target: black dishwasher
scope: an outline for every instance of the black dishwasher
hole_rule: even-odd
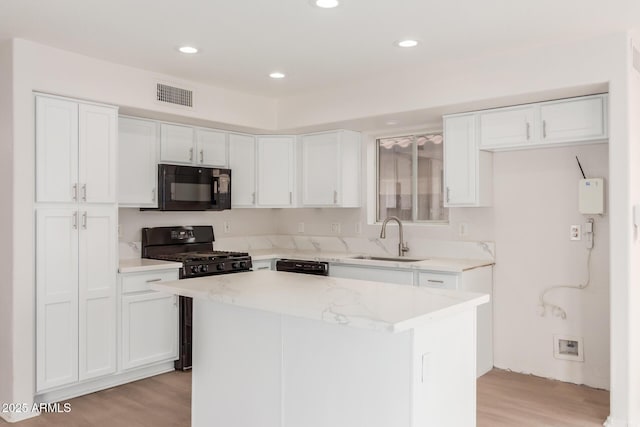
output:
[[[329,266],[328,262],[312,261],[292,259],[281,259],[276,262],[276,270],[279,271],[307,274],[327,276],[329,275]]]

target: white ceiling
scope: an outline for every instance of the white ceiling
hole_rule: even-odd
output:
[[[352,81],[408,67],[422,67],[463,56],[472,56],[571,39],[579,39],[640,26],[640,1],[636,0],[412,0],[341,0],[341,6],[330,11],[312,7],[309,0],[46,0],[1,0],[0,5],[0,38],[17,37],[112,61],[208,84],[274,97],[281,97],[322,87],[347,84]],[[402,50],[393,46],[394,40],[415,37],[423,42],[418,48]],[[202,51],[193,57],[180,54],[175,48],[184,44],[197,46]],[[273,70],[285,71],[287,79],[275,81],[266,76]]]

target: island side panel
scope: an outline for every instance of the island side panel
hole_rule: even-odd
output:
[[[443,427],[476,426],[476,309],[472,308],[447,317],[435,320],[413,330],[413,361],[415,374],[413,378],[413,411],[414,427],[438,426]]]
[[[353,427],[357,426],[376,427],[411,427],[412,348],[410,331],[394,334],[387,332],[368,330],[291,317],[283,317],[283,427]]]
[[[227,427],[281,427],[281,356],[282,352],[281,329],[281,315],[221,304],[196,298],[194,302],[193,311],[192,427],[222,426]]]

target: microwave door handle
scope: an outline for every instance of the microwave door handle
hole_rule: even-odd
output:
[[[218,196],[219,190],[219,179],[216,177],[212,177],[211,182],[211,206],[215,208],[218,204],[219,194]]]

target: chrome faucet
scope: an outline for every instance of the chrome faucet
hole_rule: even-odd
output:
[[[386,238],[386,227],[388,222],[393,220],[398,223],[399,231],[399,235],[398,256],[404,256],[404,253],[409,251],[409,248],[403,240],[403,225],[401,221],[398,217],[394,216],[388,216],[383,222],[380,237],[382,239]]]

